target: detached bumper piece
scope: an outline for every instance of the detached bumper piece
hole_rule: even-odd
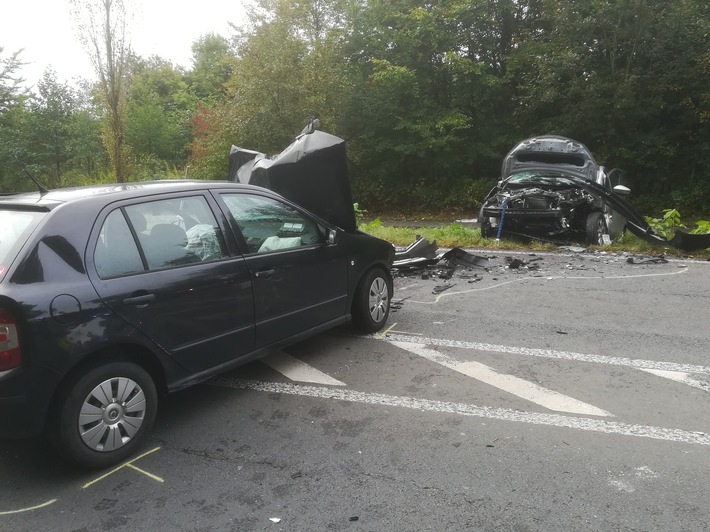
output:
[[[405,270],[410,270],[438,264],[440,262],[445,262],[447,267],[453,268],[458,267],[479,267],[484,268],[488,266],[489,259],[468,252],[460,248],[454,248],[442,253],[437,253],[438,249],[435,241],[431,243],[424,237],[417,236],[417,240],[405,248],[395,252],[395,259],[393,265],[393,269]]]

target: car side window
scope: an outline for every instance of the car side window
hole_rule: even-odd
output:
[[[95,266],[101,278],[106,278],[144,271],[144,267],[137,246],[123,213],[120,209],[116,209],[108,215],[101,229],[94,255]]]
[[[247,244],[249,253],[266,253],[286,249],[290,249],[322,243],[323,237],[316,223],[292,207],[276,199],[250,194],[230,194],[224,193],[222,197],[235,220]]]
[[[201,196],[183,197],[137,204],[125,207],[126,213],[134,228],[150,270],[174,267],[192,263],[216,260],[228,256],[223,236],[214,216],[205,198]]]
[[[200,195],[135,204],[114,210],[107,217],[101,229],[94,256],[95,265],[101,278],[107,278],[145,271],[145,269],[154,270],[180,266],[186,264],[216,260],[229,256],[223,235],[205,198]],[[145,258],[145,266],[140,254],[139,244]]]

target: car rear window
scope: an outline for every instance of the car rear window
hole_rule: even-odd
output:
[[[17,210],[0,210],[0,280],[2,280],[7,270],[14,260],[22,246],[27,240],[32,232],[46,214],[46,212],[41,212]]]

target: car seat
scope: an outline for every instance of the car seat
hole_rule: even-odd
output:
[[[149,241],[145,245],[144,249],[149,268],[156,269],[190,263],[200,260],[197,256],[189,251],[186,246],[188,241],[186,233],[180,226],[173,224],[157,224],[151,228]]]

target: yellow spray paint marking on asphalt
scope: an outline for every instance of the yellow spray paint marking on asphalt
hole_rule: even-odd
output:
[[[385,337],[386,334],[394,328],[397,324],[398,323],[393,323],[389,328],[384,331],[378,336],[377,335],[377,339],[381,339]]]
[[[35,510],[43,508],[55,503],[58,499],[51,499],[51,500],[36,506],[16,510],[4,511],[0,512],[0,516],[4,515],[8,515],[21,513]]]
[[[124,468],[127,467],[131,468],[148,476],[160,482],[165,482],[162,478],[158,477],[140,469],[137,467],[132,465],[134,462],[160,449],[160,447],[157,447],[137,457],[130,461],[125,463],[109,472],[84,485],[81,489],[85,489]]]
[[[145,471],[137,467],[132,464],[127,464],[127,467],[129,467],[137,471],[142,473],[151,478],[159,482],[164,483],[164,479]]]

